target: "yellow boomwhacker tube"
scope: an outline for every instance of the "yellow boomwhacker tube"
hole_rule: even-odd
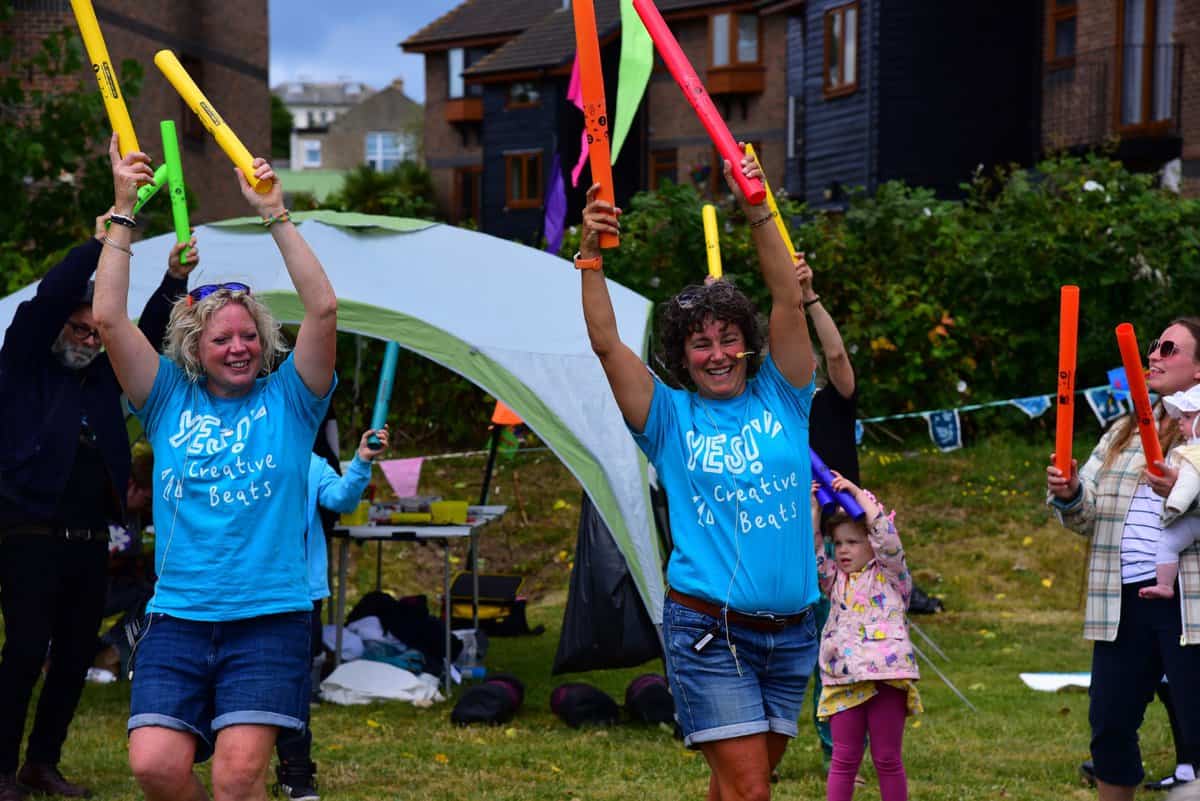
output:
[[[764,175],[763,182],[766,193],[766,201],[770,210],[774,217],[776,227],[787,246],[790,256],[795,260],[797,253],[785,223],[779,212],[775,197]],[[746,144],[746,153],[757,160],[757,156],[752,145]]]
[[[118,145],[121,156],[140,150],[134,128],[102,35],[91,0],[71,0],[71,4],[87,54],[97,81],[112,128],[118,135]]]
[[[709,275],[715,279],[720,279],[723,274],[720,251],[718,222],[715,205],[706,203],[702,207],[702,216],[706,247],[706,251]]]
[[[172,51],[163,49],[157,52],[153,61],[182,98],[197,116],[205,128],[231,160],[240,170],[256,193],[265,194],[271,190],[272,181],[258,181],[254,176],[253,157],[234,132],[224,121],[188,74]]]

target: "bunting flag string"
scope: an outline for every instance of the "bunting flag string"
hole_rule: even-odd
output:
[[[931,440],[942,451],[951,451],[962,447],[960,414],[984,409],[1011,405],[1021,410],[1031,419],[1038,418],[1052,408],[1054,395],[1048,394],[978,403],[947,409],[921,411],[862,418],[855,422],[855,443],[861,445],[865,424],[907,419],[923,419],[927,423]],[[1102,428],[1106,426],[1129,412],[1127,385],[1123,367],[1107,372],[1111,383],[1077,390],[1075,395],[1083,395]]]

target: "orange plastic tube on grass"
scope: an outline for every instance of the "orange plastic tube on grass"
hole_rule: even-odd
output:
[[[254,176],[253,157],[237,136],[221,117],[180,63],[171,50],[159,50],[154,57],[154,62],[184,101],[198,117],[202,124],[234,164],[239,168],[249,184],[259,194],[266,194],[271,190],[273,181],[258,181]]]
[[[1079,301],[1079,286],[1063,285],[1060,292],[1060,328],[1056,407],[1055,465],[1065,476],[1070,477],[1073,440],[1075,374],[1076,369]]]
[[[571,4],[573,10],[585,124],[589,149],[589,161],[593,183],[600,184],[598,199],[616,206],[611,167],[609,130],[599,45],[593,4],[593,0],[574,0]],[[619,247],[619,236],[609,233],[600,233],[599,246],[603,249]]]
[[[1154,465],[1163,460],[1163,456],[1157,432],[1134,328],[1130,323],[1122,323],[1116,327],[1116,335],[1129,387],[1129,393],[1132,402],[1148,470],[1155,475],[1162,475],[1161,470]]]
[[[756,205],[762,203],[765,193],[762,181],[747,179],[738,167],[742,153],[712,101],[706,89],[652,0],[632,0],[633,6],[643,23],[664,63],[686,97],[723,159],[728,160],[733,167],[733,177],[749,203]]]
[[[118,147],[122,158],[131,152],[136,152],[140,149],[133,125],[101,32],[91,0],[71,0],[71,5],[94,73],[97,80],[112,130],[118,134]]]

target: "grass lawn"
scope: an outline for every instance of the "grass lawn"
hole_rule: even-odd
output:
[[[927,713],[909,722],[905,750],[911,797],[924,801],[1082,799],[1095,797],[1078,779],[1077,766],[1088,754],[1087,696],[1084,692],[1037,693],[1023,687],[1018,672],[1088,670],[1091,647],[1081,638],[1085,541],[1055,524],[1043,503],[1045,442],[1030,443],[1011,436],[988,439],[956,453],[867,449],[863,453],[863,474],[885,504],[898,508],[897,522],[919,585],[943,599],[949,612],[915,619],[950,657],[938,664],[980,710],[970,712],[923,663],[921,689]],[[527,574],[531,625],[546,624],[543,636],[492,640],[488,669],[514,673],[527,683],[526,703],[511,725],[500,728],[454,728],[449,722],[450,702],[423,710],[400,704],[313,708],[314,750],[322,796],[329,799],[603,801],[609,799],[701,799],[709,775],[702,756],[682,748],[666,729],[628,725],[606,730],[570,730],[549,712],[549,691],[564,681],[589,681],[622,701],[626,683],[641,672],[663,670],[658,662],[630,670],[552,677],[550,671],[561,625],[578,511],[579,486],[549,454],[524,454],[503,466],[494,485],[493,502],[510,504],[509,514],[481,539],[485,571]],[[61,766],[68,777],[93,785],[102,800],[139,797],[126,762],[124,727],[128,706],[128,684],[86,687]],[[440,593],[440,551],[404,544],[385,547],[383,588],[400,593]],[[824,799],[820,753],[808,724],[782,763],[773,799]],[[420,489],[450,498],[476,496],[482,459],[427,462]],[[1141,731],[1147,772],[1155,778],[1173,767],[1173,752],[1164,710],[1155,702]],[[357,551],[350,603],[374,584],[375,552]],[[1083,456],[1098,434],[1087,430],[1076,445]],[[855,798],[878,799],[878,789],[868,785]]]

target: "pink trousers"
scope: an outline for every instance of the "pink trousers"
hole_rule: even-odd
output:
[[[851,801],[854,791],[854,781],[863,757],[865,743],[868,734],[872,758],[879,779],[881,801],[907,801],[907,781],[902,759],[902,745],[907,706],[907,693],[889,685],[878,683],[877,694],[864,703],[850,709],[837,713],[829,719],[833,743],[833,751],[827,785],[827,801]]]

